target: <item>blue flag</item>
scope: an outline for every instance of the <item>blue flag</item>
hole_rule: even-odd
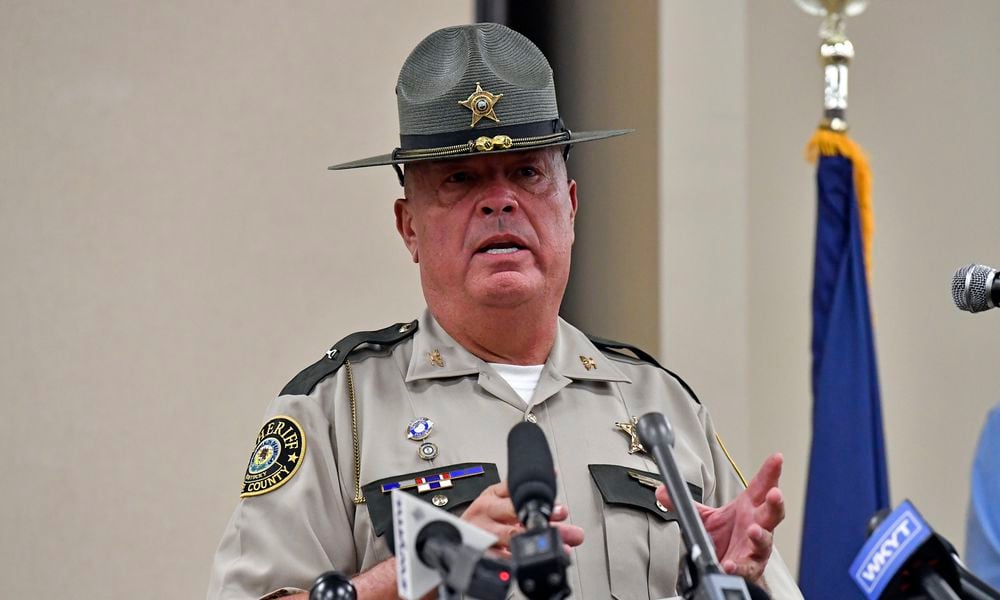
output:
[[[889,500],[877,364],[869,304],[864,233],[871,234],[866,163],[860,149],[843,134],[820,130],[812,143],[818,152],[817,177],[818,201],[814,277],[812,351],[813,431],[800,561],[799,584],[807,600],[840,600],[863,597],[848,573],[851,565],[866,539],[866,526],[873,513],[889,506]]]

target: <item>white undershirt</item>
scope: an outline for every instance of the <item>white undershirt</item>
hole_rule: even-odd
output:
[[[488,363],[511,387],[522,399],[526,405],[530,404],[531,399],[537,386],[544,365],[531,365],[527,366],[492,363]]]

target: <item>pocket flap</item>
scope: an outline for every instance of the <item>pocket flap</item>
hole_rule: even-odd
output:
[[[660,474],[617,465],[601,464],[589,464],[588,468],[603,498],[605,503],[644,510],[664,521],[674,521],[678,518],[675,513],[661,508],[655,497],[655,487],[663,483]],[[703,489],[687,482],[689,491],[696,502],[703,502]]]
[[[418,472],[389,477],[368,483],[362,487],[373,528],[376,535],[380,537],[390,530],[392,525],[392,506],[390,494],[391,489],[400,489],[443,509],[451,511],[472,502],[476,498],[489,486],[500,482],[497,467],[492,463],[462,463]]]

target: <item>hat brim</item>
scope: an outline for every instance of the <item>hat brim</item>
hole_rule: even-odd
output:
[[[391,153],[370,157],[329,166],[328,170],[342,170],[376,166],[393,165],[445,160],[457,160],[477,156],[484,156],[502,153],[528,151],[547,147],[568,145],[599,140],[623,135],[633,132],[635,129],[620,129],[616,130],[610,130],[571,132],[568,138],[529,147],[516,147],[508,149],[496,149],[484,152],[473,152],[442,157],[426,158],[417,157],[411,158],[400,158]]]

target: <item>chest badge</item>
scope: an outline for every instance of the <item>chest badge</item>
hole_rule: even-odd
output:
[[[615,428],[630,436],[630,442],[628,452],[628,454],[634,454],[638,452],[646,452],[639,439],[636,427],[638,420],[635,416],[631,416],[629,421],[619,422],[615,422]]]

